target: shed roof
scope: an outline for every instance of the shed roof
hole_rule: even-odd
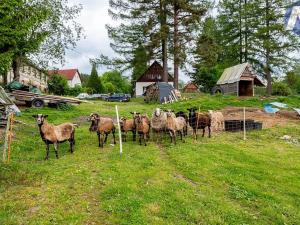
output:
[[[245,70],[248,68],[255,81],[255,84],[263,86],[265,86],[265,82],[264,82],[263,78],[259,77],[256,73],[251,64],[247,63],[243,63],[226,69],[224,71],[217,83],[218,84],[220,85],[225,84],[239,82]]]

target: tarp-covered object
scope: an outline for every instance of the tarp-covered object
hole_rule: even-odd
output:
[[[156,83],[149,85],[146,89],[145,94],[144,92],[145,100],[146,102],[157,101],[161,103],[165,103],[175,101],[177,101],[179,97],[176,90],[173,86],[165,82],[156,82]]]

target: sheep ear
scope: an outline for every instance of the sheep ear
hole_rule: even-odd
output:
[[[32,115],[33,118],[37,118],[39,116],[37,115]]]
[[[173,109],[172,112],[175,112]]]
[[[191,108],[186,109],[189,111],[191,111]]]
[[[131,112],[129,113],[133,115],[135,113]]]
[[[42,116],[45,118],[46,118],[49,116],[47,115]]]

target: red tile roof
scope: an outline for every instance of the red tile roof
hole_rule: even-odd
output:
[[[57,74],[60,75],[64,76],[67,80],[72,80],[76,74],[77,71],[78,73],[79,75],[79,73],[78,69],[66,69],[64,70],[50,70],[48,71],[49,75]]]

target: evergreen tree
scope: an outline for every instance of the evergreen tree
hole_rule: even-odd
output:
[[[281,73],[293,65],[293,60],[288,57],[289,53],[299,49],[299,37],[288,31],[287,32],[283,21],[285,8],[290,1],[288,0],[257,0],[253,1],[241,0],[237,1],[233,0],[222,0],[220,3],[220,13],[218,17],[220,36],[218,43],[222,46],[221,58],[228,66],[232,66],[238,63],[249,62],[254,65],[257,71],[266,77],[268,82],[267,91],[270,96],[272,92],[272,77],[277,73]]]
[[[193,42],[195,42],[198,32],[200,28],[200,23],[202,18],[206,13],[209,6],[209,1],[189,0],[169,0],[172,10],[170,10],[173,21],[169,22],[172,28],[172,32],[170,32],[171,45],[172,47],[170,51],[173,56],[174,70],[174,87],[178,89],[179,75],[179,68],[183,66],[187,58],[187,53],[191,50],[188,46],[192,46]]]
[[[87,87],[92,89],[94,93],[102,93],[104,92],[104,88],[101,81],[100,77],[98,75],[97,69],[95,64],[93,64],[91,73],[87,83]]]

